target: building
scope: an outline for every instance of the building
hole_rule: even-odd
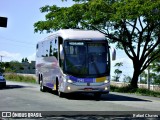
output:
[[[31,63],[27,62],[22,62],[21,65],[22,65],[20,71],[19,69],[19,73],[30,74],[35,74],[35,61],[31,61]]]

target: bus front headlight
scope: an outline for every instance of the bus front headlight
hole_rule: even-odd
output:
[[[69,83],[73,83],[73,81],[69,79],[66,81]]]
[[[106,80],[105,79],[104,83],[108,83],[110,81]]]
[[[107,76],[105,81],[103,82],[105,83],[109,83],[110,81],[110,76]]]

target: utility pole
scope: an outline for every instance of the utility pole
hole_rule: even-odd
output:
[[[0,27],[2,27],[7,28],[7,24],[8,18],[6,17],[1,17],[0,15]],[[2,68],[2,57],[5,57],[1,55],[0,54],[1,59],[0,63],[1,61],[0,66],[0,71]]]
[[[7,22],[8,18],[6,17],[0,17],[0,27],[5,27],[6,29],[7,25]]]
[[[150,65],[153,63],[149,63],[151,64],[148,66],[147,73],[147,86],[149,91],[150,89],[151,79],[150,72],[151,68],[150,70],[151,66]],[[151,56],[148,56],[148,60],[150,57]]]
[[[0,61],[0,69],[2,69],[2,58],[5,56],[0,55],[1,60]]]
[[[1,60],[1,65],[2,63],[2,57],[5,57],[1,55],[0,54]]]
[[[0,17],[0,27],[5,27],[6,28],[7,27],[7,23],[8,19],[7,17]],[[1,66],[2,64],[2,57],[5,57],[1,55],[0,54],[1,60]]]
[[[0,61],[0,73],[2,70],[2,57],[5,57],[1,55],[0,56],[1,60]]]

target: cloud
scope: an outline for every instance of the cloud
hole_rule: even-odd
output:
[[[129,58],[125,57],[121,58],[116,59],[118,60],[112,61],[112,66],[113,66],[117,63],[118,63],[122,62],[124,67],[125,66],[128,67],[126,66],[131,67],[132,67],[132,63],[133,64],[131,60]]]
[[[29,61],[29,62],[34,61],[35,61],[36,52],[27,57]]]
[[[125,65],[132,65],[132,61],[128,58],[126,57],[122,57],[124,58],[118,58],[115,62],[117,63],[122,62],[124,66]]]
[[[21,55],[19,54],[21,53],[13,53],[5,51],[0,51],[0,56],[3,56],[5,60],[5,61],[18,60],[19,60]]]
[[[3,56],[2,59],[3,62],[9,62],[14,60],[17,61],[21,62],[23,57],[24,59],[25,57],[24,58],[20,53],[16,53],[5,51],[0,51],[0,56]],[[27,57],[29,61],[29,62],[34,61],[35,61],[35,59],[36,53],[34,53],[28,56]]]

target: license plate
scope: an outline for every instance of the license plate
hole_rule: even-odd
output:
[[[83,90],[88,91],[92,91],[92,88],[86,88]]]

